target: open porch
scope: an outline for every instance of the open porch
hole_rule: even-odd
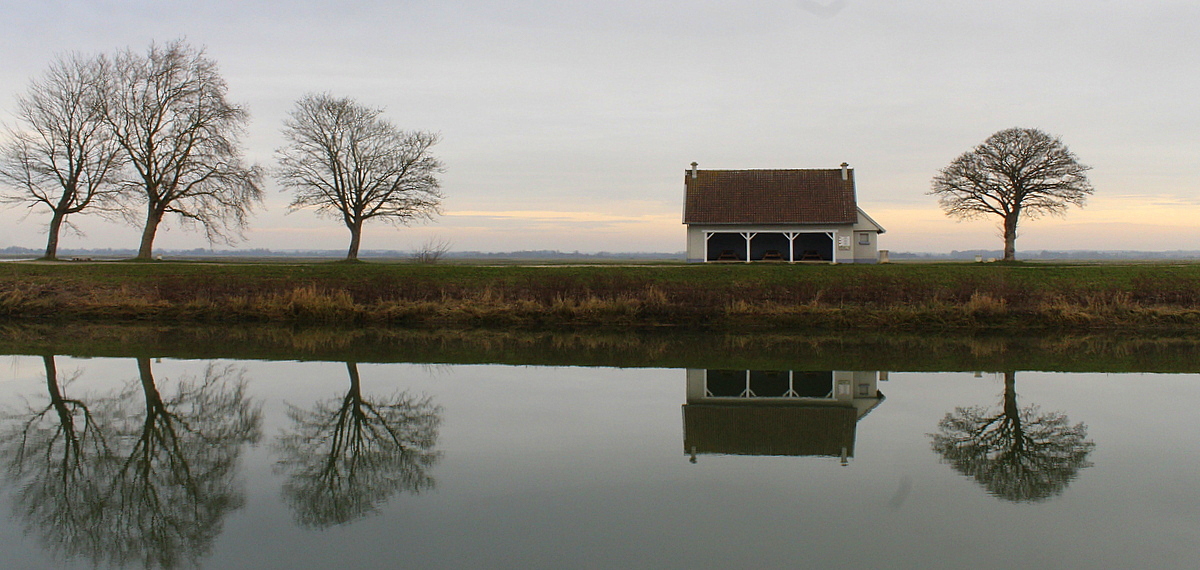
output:
[[[705,231],[705,262],[714,261],[748,262],[755,261],[800,262],[838,262],[834,245],[836,238],[834,231],[813,231],[809,232],[787,231],[776,232],[758,231]]]

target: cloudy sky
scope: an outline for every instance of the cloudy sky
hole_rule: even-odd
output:
[[[693,160],[705,168],[834,168],[845,160],[856,169],[859,204],[887,229],[880,246],[898,252],[1001,247],[994,221],[956,222],[946,218],[926,191],[936,171],[995,131],[1012,126],[1035,127],[1060,136],[1092,171],[1095,194],[1083,210],[1024,224],[1018,249],[1200,249],[1200,5],[1189,1],[707,0],[509,1],[123,0],[20,0],[0,5],[0,118],[11,124],[14,96],[60,52],[102,53],[179,38],[206,49],[228,81],[230,99],[246,106],[254,117],[245,141],[250,159],[270,166],[283,119],[296,98],[324,90],[382,108],[399,127],[441,132],[436,152],[446,162],[444,215],[435,223],[407,228],[368,226],[363,249],[412,249],[433,235],[453,242],[455,250],[682,251],[682,173]],[[240,247],[342,249],[349,241],[344,227],[306,211],[287,214],[288,196],[273,183]],[[45,212],[0,211],[0,246],[44,247]],[[137,247],[136,228],[78,217],[83,236],[65,236],[63,247]],[[171,229],[157,239],[161,248],[206,247],[203,235]]]

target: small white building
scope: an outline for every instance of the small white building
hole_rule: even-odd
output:
[[[734,261],[826,262],[831,263],[876,263],[878,259],[878,236],[886,231],[857,206],[854,171],[844,162],[840,169],[732,170],[698,170],[698,163],[692,163],[692,169],[685,171],[685,195],[683,223],[687,225],[687,260],[693,262]]]

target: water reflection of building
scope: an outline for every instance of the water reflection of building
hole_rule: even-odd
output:
[[[685,451],[694,463],[698,454],[840,457],[844,462],[854,455],[856,424],[885,398],[877,387],[878,381],[887,379],[887,372],[865,371],[783,371],[687,369],[687,403],[683,406]]]

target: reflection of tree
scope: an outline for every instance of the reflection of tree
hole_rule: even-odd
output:
[[[148,565],[172,566],[205,553],[220,531],[224,515],[243,506],[244,498],[234,484],[235,468],[243,444],[259,440],[262,412],[245,397],[245,380],[230,367],[219,369],[210,365],[201,381],[178,381],[176,392],[166,397],[160,392],[153,377],[149,358],[138,359],[140,382],[117,397],[122,401],[135,401],[140,391],[145,407],[143,415],[128,414],[113,432],[121,443],[123,461],[115,473],[110,499],[116,518],[110,522],[109,548],[123,561],[139,557]]]
[[[433,451],[442,410],[427,398],[400,393],[386,399],[369,401],[362,396],[357,363],[347,362],[351,387],[343,398],[319,401],[311,411],[289,406],[288,416],[294,423],[293,430],[278,436],[275,448],[280,455],[278,469],[289,476],[283,488],[283,495],[294,511],[297,522],[306,527],[323,528],[348,522],[373,512],[393,494],[399,491],[415,493],[433,486],[433,480],[427,472],[440,458],[440,453]]]
[[[1092,465],[1086,460],[1095,444],[1086,440],[1087,427],[1081,422],[1071,426],[1068,418],[1060,412],[1041,413],[1037,406],[1018,407],[1015,389],[1015,372],[1006,372],[1003,405],[999,413],[984,407],[956,408],[955,412],[947,414],[938,424],[939,432],[931,435],[933,448],[948,463],[961,473],[974,478],[990,493],[1004,499],[1016,502],[1038,502],[1060,494],[1076,476],[1079,470]]]
[[[149,359],[138,359],[139,381],[113,394],[92,398],[89,407],[61,397],[50,363],[47,370],[52,405],[57,399],[73,411],[69,420],[57,413],[57,425],[38,429],[51,435],[37,437],[58,442],[69,442],[74,431],[80,444],[53,443],[76,451],[51,454],[31,443],[39,441],[28,428],[20,430],[22,436],[5,438],[6,446],[15,448],[9,472],[17,486],[16,505],[29,530],[37,532],[52,550],[69,557],[86,557],[97,565],[125,565],[137,563],[147,567],[170,567],[197,562],[220,532],[224,516],[243,505],[243,495],[234,485],[235,467],[243,444],[260,438],[261,411],[245,395],[245,380],[231,368],[208,367],[203,379],[177,381],[174,393],[164,394],[154,380]],[[72,471],[68,477],[46,477],[64,470],[56,465],[68,465]],[[36,417],[25,425],[46,422]]]
[[[95,505],[101,502],[104,484],[109,478],[109,446],[89,406],[81,399],[70,398],[65,395],[65,387],[70,381],[60,382],[54,356],[43,356],[49,402],[43,406],[31,406],[19,414],[7,415],[8,425],[0,440],[4,456],[8,458],[8,475],[18,489],[14,506],[30,527],[54,530],[54,535],[46,538],[59,547],[95,543],[88,530],[95,518]]]

